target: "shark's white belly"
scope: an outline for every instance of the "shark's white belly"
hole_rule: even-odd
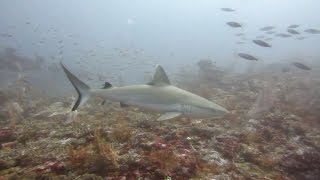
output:
[[[163,104],[151,104],[139,103],[135,103],[130,105],[138,106],[137,107],[156,112],[165,112],[163,113],[170,112],[180,112],[183,116],[193,118],[205,118],[213,116],[210,110],[207,110],[193,106],[184,104],[169,104],[171,105]]]

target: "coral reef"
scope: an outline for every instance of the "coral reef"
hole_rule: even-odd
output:
[[[290,177],[300,179],[318,179],[320,176],[320,155],[319,150],[305,150],[301,149],[297,151],[299,152],[293,152],[287,155],[281,159],[281,161],[280,165],[285,171],[289,173]]]
[[[118,160],[119,158],[117,153],[113,146],[105,141],[101,135],[100,129],[96,129],[94,133],[94,138],[90,144],[83,146],[74,148],[69,146],[68,154],[71,167],[83,170],[83,171],[87,171],[101,175],[107,175],[111,171],[118,168]]]
[[[216,69],[214,63],[204,59],[198,65],[201,71],[194,75],[189,71],[185,70],[185,78],[177,82],[181,87],[220,103],[231,112],[224,117],[212,119],[196,119],[178,118],[172,121],[162,122],[155,121],[159,114],[146,113],[132,107],[120,108],[118,103],[110,103],[100,107],[101,99],[92,99],[76,113],[70,113],[70,109],[76,99],[68,97],[55,97],[37,96],[38,91],[34,88],[24,92],[20,91],[28,84],[20,82],[11,87],[0,91],[0,179],[106,179],[110,180],[119,179],[320,179],[320,162],[319,109],[319,98],[317,89],[320,83],[318,76],[308,73],[311,77],[306,83],[301,79],[307,75],[283,74],[272,73],[279,76],[275,78],[257,74],[251,75],[236,75]],[[218,75],[211,79],[212,74]],[[273,83],[267,82],[271,78]]]

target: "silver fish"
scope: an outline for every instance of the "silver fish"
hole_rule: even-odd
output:
[[[276,32],[274,31],[267,31],[266,34],[274,34]]]
[[[261,40],[253,40],[254,43],[260,46],[265,47],[271,47],[271,45]]]
[[[260,36],[256,36],[256,38],[265,38],[265,36],[263,35],[258,35]]]
[[[226,24],[234,28],[238,28],[243,26],[239,23],[237,22],[227,22]]]
[[[243,36],[245,34],[243,33],[239,33],[235,34],[235,36]]]
[[[259,59],[251,55],[243,53],[238,53],[238,56],[244,59],[249,60],[253,60],[257,61]]]
[[[287,29],[287,33],[288,32],[295,35],[300,34],[299,32],[293,29]]]
[[[318,29],[307,29],[303,31],[311,34],[320,34],[320,30]]]
[[[288,28],[298,28],[300,25],[293,24],[293,25],[288,26]]]
[[[298,68],[304,70],[311,70],[311,68],[301,63],[297,62],[293,62],[292,64]]]
[[[298,37],[297,40],[302,40],[308,38],[304,36],[300,36],[302,37]]]
[[[271,41],[273,39],[271,38],[266,38],[263,40],[267,41]]]
[[[259,29],[261,31],[267,31],[271,30],[275,28],[274,26],[266,26]]]
[[[287,38],[292,36],[289,34],[283,33],[279,33],[274,36],[282,37]]]
[[[234,12],[235,10],[231,8],[221,8],[222,11],[229,12]]]

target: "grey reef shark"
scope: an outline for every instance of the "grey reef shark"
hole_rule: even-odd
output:
[[[170,82],[163,68],[159,65],[156,66],[156,70],[153,78],[150,82],[146,84],[117,87],[112,86],[110,83],[106,82],[104,88],[96,88],[98,89],[91,88],[86,84],[80,80],[74,75],[60,62],[63,69],[68,78],[78,93],[78,98],[72,109],[74,111],[86,102],[89,98],[94,96],[113,101],[117,101],[126,106],[135,106],[147,110],[163,114],[157,119],[159,121],[172,119],[180,116],[192,118],[207,118],[221,116],[230,112],[221,106],[204,98],[192,93],[174,86]]]

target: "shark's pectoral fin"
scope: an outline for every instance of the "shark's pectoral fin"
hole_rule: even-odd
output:
[[[183,114],[180,112],[168,112],[160,116],[157,120],[158,121],[160,121],[172,119],[177,117]]]
[[[103,100],[101,103],[102,106],[105,104],[106,100]]]

